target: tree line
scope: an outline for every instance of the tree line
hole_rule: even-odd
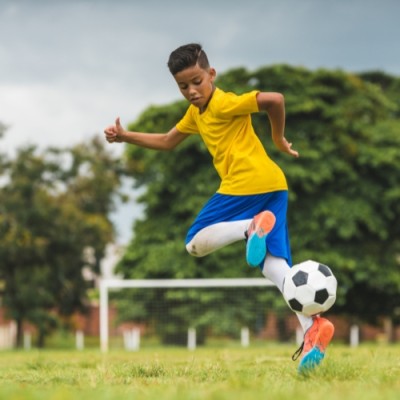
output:
[[[85,269],[95,275],[99,274],[100,261],[104,256],[105,246],[114,239],[114,228],[109,217],[114,208],[116,198],[123,195],[119,190],[124,167],[121,162],[106,151],[102,138],[94,137],[87,142],[65,149],[49,148],[42,150],[33,145],[18,148],[15,157],[0,154],[0,260],[1,304],[6,310],[8,319],[15,320],[17,327],[17,347],[23,345],[23,323],[30,323],[37,329],[37,345],[43,348],[47,336],[60,326],[71,326],[71,316],[76,312],[85,312],[88,305],[88,290],[91,283],[83,277]],[[4,125],[1,134],[5,131]]]
[[[94,137],[87,142],[65,149],[50,148],[43,150],[31,145],[20,148],[13,159],[0,151],[0,295],[9,317],[17,321],[18,345],[22,345],[22,325],[28,321],[38,329],[38,345],[43,346],[47,335],[60,324],[68,324],[72,313],[85,310],[88,303],[88,283],[81,272],[85,269],[97,274],[107,243],[114,241],[114,229],[110,216],[121,193],[121,178],[126,174],[134,178],[135,188],[144,188],[139,201],[144,207],[143,216],[134,223],[132,238],[116,270],[126,278],[135,279],[260,277],[259,271],[247,267],[244,258],[244,243],[236,243],[204,258],[193,258],[186,253],[184,239],[191,222],[204,203],[218,188],[218,178],[211,164],[211,158],[199,137],[190,137],[171,153],[157,152],[127,145],[122,160],[112,156],[101,137]],[[290,190],[289,213],[288,217],[294,263],[314,259],[331,266],[339,282],[338,298],[333,311],[359,320],[375,322],[381,315],[400,321],[400,220],[400,79],[381,72],[354,74],[339,70],[311,70],[285,65],[273,65],[250,71],[243,67],[230,70],[218,76],[217,85],[224,90],[242,93],[253,89],[283,92],[286,103],[286,135],[300,153],[299,160],[280,154],[272,145],[267,115],[255,114],[253,120],[256,130],[270,155],[285,170]],[[249,311],[257,304],[269,309],[288,310],[274,291],[249,291],[242,300],[234,292],[202,293],[196,306],[202,308],[201,316],[194,322],[191,302],[194,292],[169,292],[160,290],[146,293],[130,291],[119,294],[120,320],[146,321],[154,326],[164,327],[163,340],[169,343],[180,335],[173,326],[195,325],[204,333],[216,319],[224,327],[220,334],[232,333],[232,327],[260,323]],[[130,125],[130,129],[149,132],[168,131],[181,117],[188,106],[184,100],[169,104],[149,107]],[[163,302],[165,309],[159,314],[154,308],[155,301]],[[6,128],[1,125],[0,140]]]

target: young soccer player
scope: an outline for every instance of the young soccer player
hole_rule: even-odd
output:
[[[288,204],[288,188],[284,173],[276,163],[271,160],[254,131],[251,120],[251,113],[264,112],[268,115],[274,144],[281,151],[298,158],[298,154],[284,136],[285,118],[284,98],[280,93],[253,91],[240,95],[225,92],[215,86],[216,70],[210,66],[206,53],[199,44],[187,44],[176,49],[170,54],[168,66],[182,94],[190,104],[183,118],[166,133],[146,133],[125,131],[117,117],[115,124],[105,129],[106,140],[111,143],[122,142],[157,150],[172,150],[190,135],[199,134],[212,156],[214,165],[221,179],[220,187],[204,206],[189,229],[186,239],[186,248],[191,255],[201,257],[233,242],[246,239],[246,257],[248,265],[260,268],[264,276],[269,279],[282,291],[284,277],[292,263],[286,216]],[[296,314],[305,333],[304,343],[297,353],[303,355],[298,368],[300,373],[312,370],[321,362],[334,331],[333,325],[327,320],[318,316],[312,318]]]

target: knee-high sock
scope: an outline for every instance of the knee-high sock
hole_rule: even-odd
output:
[[[283,258],[272,256],[271,254],[267,254],[264,263],[262,272],[265,277],[273,282],[278,288],[282,292],[283,288],[283,284],[286,273],[290,271],[290,268],[285,259]],[[299,313],[296,313],[301,326],[304,332],[312,325],[312,318]]]
[[[247,220],[245,220],[217,223],[209,226],[199,231],[186,246],[187,251],[193,256],[202,257],[216,250],[234,242],[246,239],[244,234],[248,227],[252,219]]]

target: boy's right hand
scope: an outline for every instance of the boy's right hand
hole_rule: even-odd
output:
[[[115,123],[115,125],[112,125],[106,128],[104,131],[106,138],[106,140],[110,143],[119,142],[123,142],[123,138],[125,131],[121,125],[119,116],[118,118],[117,116]]]

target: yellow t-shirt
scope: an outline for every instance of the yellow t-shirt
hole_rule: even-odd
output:
[[[222,194],[235,195],[247,195],[264,193],[281,190],[287,190],[287,184],[283,172],[276,163],[270,159],[256,134],[252,125],[250,113],[259,112],[256,97],[258,91],[254,91],[240,95],[225,92],[216,88],[206,110],[202,114],[197,107],[190,105],[186,113],[176,126],[178,131],[185,134],[200,134],[213,159],[213,163],[221,179],[221,184],[217,192]]]

